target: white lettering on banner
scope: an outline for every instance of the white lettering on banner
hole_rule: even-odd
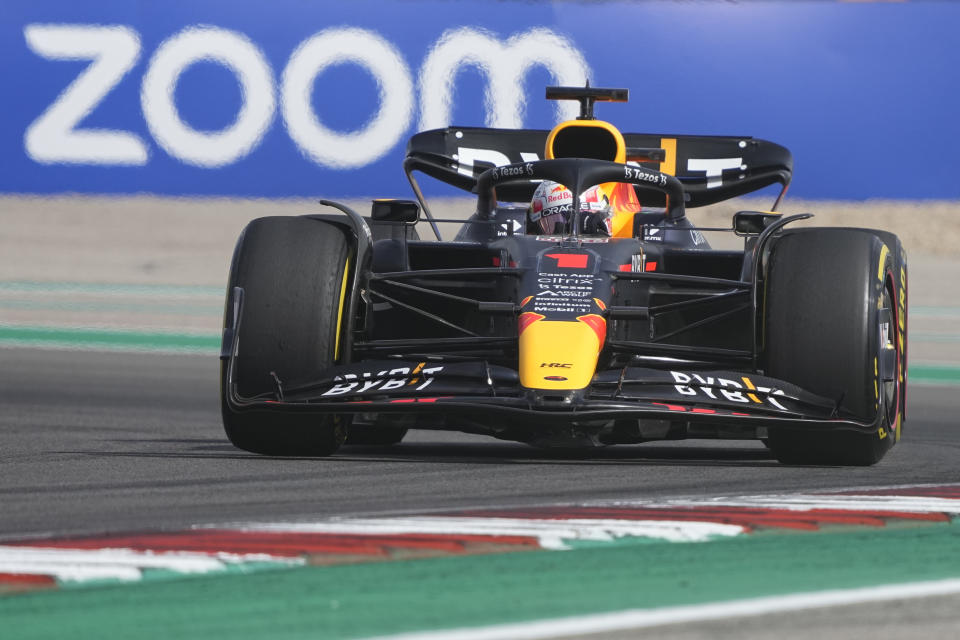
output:
[[[698,159],[689,159],[687,165],[688,171],[704,171],[707,178],[707,188],[714,188],[722,186],[722,171],[728,169],[740,169],[742,162],[742,158],[736,158]]]
[[[291,137],[306,156],[319,164],[338,169],[355,168],[371,163],[386,154],[400,139],[409,127],[413,110],[413,86],[411,74],[400,52],[386,40],[374,32],[355,28],[337,28],[323,31],[304,41],[293,53],[283,73],[281,93],[281,106],[287,129]],[[328,66],[353,62],[370,72],[378,86],[380,106],[375,116],[359,132],[337,133],[322,125],[313,109],[311,97],[314,80]],[[345,96],[337,95],[331,99],[340,100]]]
[[[487,31],[466,27],[446,31],[428,54],[422,65],[419,81],[421,102],[420,130],[450,126],[454,79],[462,65],[471,65],[479,68],[487,78],[486,107],[486,127],[522,128],[525,102],[522,79],[532,66],[541,65],[549,71],[559,85],[582,86],[590,75],[589,67],[579,50],[566,38],[548,29],[538,28],[514,35],[503,43]],[[557,106],[558,121],[575,118],[579,107],[574,102],[560,101]]]
[[[136,32],[125,26],[46,24],[33,24],[25,27],[24,34],[27,45],[35,54],[50,60],[89,60],[93,61],[26,130],[24,138],[25,149],[29,157],[40,164],[65,163],[123,165],[145,165],[148,159],[148,148],[134,133],[109,129],[76,129],[78,123],[92,111],[135,64],[140,54],[140,41]]]
[[[272,122],[275,110],[274,83],[271,69],[260,49],[242,34],[213,27],[191,27],[184,30],[162,43],[150,61],[141,89],[141,103],[146,122],[154,138],[169,154],[186,163],[202,167],[215,168],[233,163],[250,153],[257,146]],[[235,122],[223,130],[212,132],[196,131],[181,119],[175,104],[174,93],[180,76],[190,65],[202,61],[211,61],[221,64],[234,73],[240,83],[242,104]]]
[[[167,153],[181,162],[204,168],[223,167],[243,159],[259,145],[275,119],[277,88],[273,70],[259,47],[244,34],[212,26],[190,26],[164,41],[149,60],[140,89],[141,108],[150,134]],[[288,134],[308,160],[327,167],[347,169],[365,166],[384,156],[408,133],[413,116],[415,94],[412,74],[401,53],[376,31],[344,27],[324,30],[306,39],[294,50],[283,71],[279,90],[281,111]],[[138,33],[129,27],[74,24],[29,24],[23,29],[28,48],[48,60],[89,60],[93,61],[25,131],[24,146],[28,156],[36,162],[111,165],[145,165],[148,161],[148,145],[132,132],[109,129],[84,129],[77,126],[106,98],[138,60],[141,47]],[[535,64],[546,68],[559,85],[582,85],[591,73],[582,53],[566,38],[548,29],[534,28],[501,41],[484,31],[467,27],[447,30],[427,55],[419,73],[421,128],[448,126],[457,71],[465,65],[479,67],[488,80],[486,96],[487,126],[522,128],[525,100],[524,77]],[[241,104],[234,123],[216,132],[196,130],[182,119],[176,104],[176,86],[182,74],[196,62],[212,62],[228,69],[237,79],[241,92]],[[339,132],[324,126],[312,103],[314,81],[328,66],[353,63],[372,75],[379,89],[379,108],[359,131]],[[459,172],[471,174],[473,163],[510,164],[510,158],[491,150],[461,148]],[[563,100],[558,103],[558,119],[571,119],[577,114],[577,104]],[[540,159],[536,152],[521,152],[524,163]]]

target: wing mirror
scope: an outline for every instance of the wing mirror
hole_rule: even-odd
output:
[[[419,218],[420,209],[419,204],[415,201],[410,200],[388,199],[375,199],[372,203],[371,217],[374,221],[408,223],[409,224],[416,223]]]
[[[734,214],[733,219],[733,228],[735,232],[740,235],[759,235],[768,226],[781,218],[781,214],[774,212],[741,211]]]

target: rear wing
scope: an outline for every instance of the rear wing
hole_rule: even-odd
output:
[[[793,163],[789,149],[771,142],[750,137],[670,135],[626,133],[627,161],[676,176],[684,187],[686,207],[704,206],[751,192],[775,183],[782,184],[781,198],[790,182]],[[419,191],[411,175],[413,171],[418,171],[466,191],[475,192],[478,178],[485,170],[498,166],[542,159],[549,131],[458,127],[419,132],[409,140],[404,168],[415,189]],[[498,187],[498,201],[525,202],[532,198],[536,183],[516,183]]]

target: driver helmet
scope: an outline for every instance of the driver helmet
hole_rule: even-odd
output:
[[[528,214],[529,221],[535,232],[549,235],[565,233],[573,217],[573,194],[565,185],[550,181],[542,181],[535,191]],[[609,200],[598,184],[586,190],[580,197],[581,229],[582,233],[612,236],[612,218]]]

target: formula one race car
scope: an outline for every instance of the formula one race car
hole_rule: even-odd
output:
[[[236,244],[227,291],[222,355],[222,416],[228,438],[241,449],[269,455],[329,455],[345,442],[386,445],[399,442],[408,428],[458,430],[543,446],[571,448],[683,438],[761,439],[784,463],[864,465],[876,463],[901,436],[906,410],[907,261],[899,239],[886,231],[788,226],[811,215],[742,211],[724,231],[743,242],[740,250],[713,250],[685,216],[685,208],[707,205],[775,184],[782,185],[775,210],[791,178],[792,159],[788,149],[757,138],[627,134],[592,116],[595,101],[626,101],[626,89],[548,87],[547,98],[579,100],[581,116],[547,131],[455,127],[418,133],[410,140],[404,167],[418,200],[375,200],[369,218],[328,200],[332,213],[254,219]],[[442,241],[435,219],[413,174],[419,172],[476,194],[476,209],[453,241]],[[420,241],[415,223],[432,226],[437,241]]]

